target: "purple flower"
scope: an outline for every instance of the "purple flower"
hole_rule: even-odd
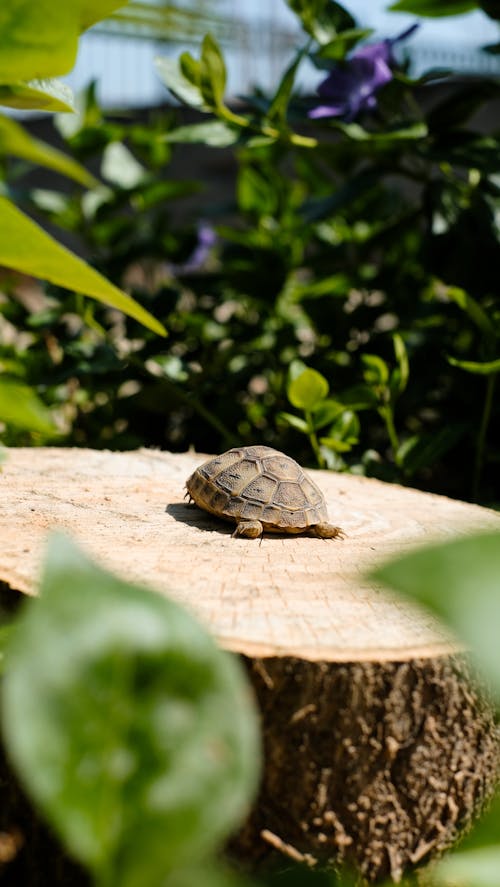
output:
[[[198,225],[197,234],[197,243],[193,251],[186,261],[181,265],[173,266],[176,273],[188,273],[197,272],[203,269],[210,255],[213,248],[217,242],[217,235],[214,229],[206,222],[202,222]]]
[[[361,111],[372,109],[377,105],[376,92],[393,78],[391,67],[395,63],[392,48],[398,42],[407,38],[419,27],[416,23],[394,38],[388,39],[363,47],[355,52],[348,60],[337,66],[319,86],[317,92],[324,103],[311,110],[308,116],[312,118],[333,117],[342,117],[347,120],[353,120]]]

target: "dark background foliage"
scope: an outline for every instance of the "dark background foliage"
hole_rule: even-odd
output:
[[[323,130],[313,151],[282,139],[240,139],[232,148],[167,143],[177,127],[203,119],[196,111],[156,109],[141,117],[103,118],[90,87],[79,129],[66,139],[65,148],[101,178],[101,184],[91,192],[36,176],[18,162],[8,166],[9,185],[18,203],[93,263],[164,323],[170,335],[163,341],[133,320],[59,289],[4,275],[1,311],[10,331],[0,346],[2,366],[34,387],[55,416],[60,430],[51,443],[122,449],[147,446],[215,452],[239,443],[268,443],[313,466],[315,458],[308,439],[281,414],[291,410],[287,395],[290,367],[297,359],[324,375],[337,408],[321,444],[320,464],[357,471],[488,504],[498,501],[498,409],[494,395],[498,341],[498,83],[475,78],[412,82],[402,74],[381,91],[377,112],[358,124],[336,124]],[[304,117],[311,100],[291,99],[288,124],[315,137],[321,132]],[[392,391],[386,377],[398,370],[393,335],[399,334],[408,357],[409,377]],[[256,118],[269,112],[269,100],[257,93],[238,111]],[[8,445],[47,441],[26,431],[9,427],[2,437]],[[216,242],[204,250],[201,240],[205,229],[215,230]]]

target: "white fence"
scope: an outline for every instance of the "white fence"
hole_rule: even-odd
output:
[[[76,92],[94,79],[98,80],[100,101],[107,108],[152,106],[169,100],[169,95],[155,74],[154,59],[159,54],[176,55],[186,48],[196,52],[196,46],[171,42],[161,42],[117,33],[110,29],[96,28],[82,37],[78,60],[74,71],[65,79]],[[256,85],[268,92],[276,87],[277,81],[303,37],[295,26],[294,18],[284,5],[273,0],[253,0],[252,4],[240,0],[238,15],[229,16],[212,29],[223,40],[229,71],[228,95],[233,97],[250,92]],[[459,73],[471,73],[500,76],[500,57],[482,52],[479,45],[455,39],[434,41],[425,35],[431,30],[427,24],[403,49],[410,60],[412,74],[420,74],[432,68],[449,68]],[[320,77],[306,62],[302,70],[299,82],[304,91],[313,92]],[[392,36],[400,30],[400,23],[396,15],[389,32]],[[497,36],[494,32],[490,35],[490,43]],[[287,15],[277,12],[284,7]]]

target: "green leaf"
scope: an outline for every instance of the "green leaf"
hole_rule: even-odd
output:
[[[500,372],[500,359],[486,362],[480,362],[461,360],[448,356],[447,359],[450,364],[473,374],[486,375],[491,375]]]
[[[14,120],[0,114],[0,155],[13,155],[53,170],[73,179],[86,187],[92,187],[97,184],[96,180],[77,162],[60,151],[41,141],[30,136],[26,130]]]
[[[387,385],[389,378],[389,368],[387,364],[382,358],[377,355],[371,354],[364,354],[360,357],[365,367],[363,374],[363,376],[366,382],[371,385]]]
[[[493,343],[497,338],[495,329],[492,324],[490,319],[479,303],[463,289],[457,286],[450,286],[443,284],[439,281],[435,281],[434,286],[431,294],[440,298],[444,297],[454,302],[466,313],[489,342]]]
[[[391,587],[403,595],[413,599],[431,610],[449,624],[471,649],[480,667],[500,699],[500,646],[498,642],[498,627],[500,620],[499,578],[500,574],[500,532],[491,532],[474,535],[462,536],[452,541],[418,550],[389,563],[375,571],[373,578]]]
[[[329,43],[333,40],[339,31],[350,29],[355,26],[355,22],[351,15],[338,3],[333,0],[287,0],[289,6],[301,19],[304,29],[321,45]]]
[[[418,16],[429,17],[441,17],[459,15],[469,12],[477,8],[477,3],[473,0],[447,0],[444,3],[443,0],[399,0],[388,8],[392,11],[410,13]]]
[[[339,438],[327,436],[327,437],[320,437],[321,450],[322,452],[326,449],[336,453],[344,453],[349,452],[352,448],[352,444]]]
[[[335,419],[329,431],[328,438],[321,439],[322,444],[329,440],[340,441],[350,447],[358,442],[360,431],[360,425],[359,420],[355,412],[344,409],[342,413]]]
[[[413,123],[396,129],[388,130],[381,132],[370,132],[357,123],[344,123],[341,121],[334,121],[332,125],[353,141],[368,142],[384,147],[389,146],[394,142],[408,140],[417,140],[425,138],[428,134],[428,129],[426,124],[422,121]]]
[[[378,398],[372,389],[366,385],[355,385],[346,389],[339,394],[339,400],[345,407],[349,407],[354,410],[375,409],[378,407]]]
[[[193,124],[179,127],[167,133],[164,141],[176,143],[202,143],[212,147],[227,147],[236,143],[240,137],[240,131],[234,126],[232,126],[221,120],[212,120],[208,122]]]
[[[282,124],[286,122],[287,111],[295,80],[296,73],[303,58],[306,50],[304,49],[298,52],[295,59],[285,72],[280,82],[266,115],[269,121],[277,121]]]
[[[246,876],[231,869],[220,868],[216,861],[205,862],[185,869],[177,869],[168,876],[166,880],[162,880],[161,887],[262,887],[262,881],[258,884],[249,881]]]
[[[500,793],[497,786],[497,790],[493,798],[476,822],[472,831],[468,832],[461,841],[460,846],[460,852],[477,848],[482,847],[486,845],[497,844],[499,835],[498,830],[498,825],[500,821]]]
[[[102,156],[101,171],[101,175],[107,181],[120,188],[127,189],[132,189],[139,185],[145,178],[146,174],[146,170],[136,159],[129,149],[121,142],[118,141],[109,143],[105,148]]]
[[[115,11],[127,5],[123,0],[76,0],[72,0],[74,7],[79,7],[79,27],[80,31],[86,30],[94,24],[109,16]]]
[[[49,0],[39,0],[35,3],[27,3],[23,0],[12,0],[7,4],[3,3],[0,13],[0,44],[2,48],[0,59],[0,83],[8,83],[63,74],[70,70],[76,58],[79,30],[79,20],[69,3],[57,4]]]
[[[303,433],[308,434],[309,432],[309,427],[307,422],[303,419],[293,414],[286,412],[278,412],[277,419],[296,429]]]
[[[248,164],[241,166],[237,181],[237,194],[239,207],[246,212],[253,212],[261,216],[271,216],[278,211],[279,196],[273,181],[269,179],[265,171],[259,166]]]
[[[205,111],[215,110],[229,113],[224,105],[224,93],[226,81],[226,70],[224,60],[218,45],[212,36],[206,35],[202,44],[201,59],[197,60],[188,52],[182,53],[177,61],[164,58],[156,59],[156,66],[161,78],[168,88],[180,99],[190,105]]]
[[[117,309],[134,318],[148,328],[161,335],[167,335],[163,325],[131,298],[103,277],[94,269],[55,240],[7,199],[0,196],[0,264],[12,269],[44,279],[58,285],[94,298]]]
[[[307,368],[306,364],[302,360],[298,359],[293,359],[288,368],[288,374],[289,380],[294,380],[304,372]]]
[[[358,442],[360,431],[360,424],[359,419],[355,412],[347,410],[345,410],[336,420],[329,433],[339,437],[353,444]]]
[[[0,625],[0,676],[3,676],[5,668],[5,652],[11,636],[13,625],[12,621],[8,623],[4,623]],[[2,621],[7,617],[2,612]],[[0,451],[0,466],[2,461],[2,455]]]
[[[132,887],[157,887],[178,869],[200,862],[215,850],[240,821],[255,790],[259,758],[257,721],[244,674],[237,659],[218,649],[211,638],[186,610],[163,596],[128,583],[102,570],[63,536],[50,538],[39,598],[26,605],[14,631],[8,652],[3,694],[3,720],[10,757],[35,801],[71,853],[91,869],[97,882]]]
[[[219,47],[214,38],[209,33],[203,39],[200,62],[200,89],[206,103],[218,110],[224,106],[224,95],[226,83],[226,69],[223,57]]]
[[[206,104],[202,95],[198,84],[187,77],[182,67],[182,61],[192,57],[187,53],[183,53],[179,59],[174,59],[163,57],[155,58],[155,66],[160,78],[167,88],[181,101],[192,107],[206,111],[212,110],[210,106]]]
[[[464,435],[465,425],[448,425],[431,433],[415,435],[405,440],[399,447],[395,456],[396,463],[402,467],[405,473],[410,476],[428,466],[432,465],[442,458],[458,441]]]
[[[322,462],[322,467],[325,467],[330,470],[338,472],[342,472],[347,469],[347,465],[341,453],[349,450],[342,444],[338,444],[334,441],[332,445],[320,445],[319,450]],[[300,887],[304,887],[306,886],[301,883]],[[353,887],[353,885],[349,885],[349,887]]]
[[[318,372],[313,369],[307,368],[299,375],[290,381],[288,385],[287,392],[288,398],[294,407],[309,411],[313,409],[319,402],[328,395],[329,387],[327,380]]]
[[[194,86],[199,90],[201,89],[201,62],[192,56],[189,52],[185,51],[179,57],[179,67],[183,76]]]
[[[336,35],[334,39],[320,47],[319,51],[316,53],[315,58],[322,60],[329,60],[340,61],[344,59],[346,55],[359,41],[370,37],[373,33],[373,29],[369,28],[352,28],[343,31]]]
[[[278,141],[279,137],[279,133],[276,133],[276,135],[259,135],[251,136],[246,143],[247,147],[252,149],[257,148],[267,147],[274,144]]]
[[[370,168],[363,170],[359,173],[349,178],[335,190],[333,194],[326,197],[314,198],[305,202],[303,207],[303,211],[306,221],[313,221],[333,215],[346,206],[353,203],[359,198],[370,192],[379,180],[379,173]]]
[[[55,79],[46,79],[44,80],[35,80],[6,84],[0,84],[0,104],[19,109],[34,109],[55,112],[75,112],[73,92],[65,83]]]
[[[76,0],[65,3],[56,3],[52,0],[37,0],[36,4],[21,0],[10,0],[0,8],[0,45],[2,49],[0,57],[0,83],[8,84],[38,78],[45,78],[66,73],[74,66],[78,45],[78,38],[81,31],[125,4],[114,0]]]
[[[433,871],[432,884],[436,887],[498,887],[500,867],[500,843],[489,846],[461,852],[452,853],[439,862]]]
[[[351,286],[351,280],[349,276],[341,272],[328,277],[302,282],[297,275],[297,279],[290,280],[289,290],[295,301],[301,301],[304,299],[311,299],[320,298],[324,296],[339,296],[345,298]]]
[[[335,421],[345,410],[345,405],[334,400],[326,398],[320,401],[312,410],[312,423],[315,430],[318,430]]]
[[[5,378],[0,378],[0,421],[9,426],[49,436],[53,436],[58,433],[50,412],[31,387],[17,380]]]
[[[405,344],[403,339],[399,333],[393,333],[393,341],[394,349],[397,362],[397,369],[391,375],[391,389],[394,394],[400,394],[406,389],[409,377],[409,362]]]
[[[190,375],[183,360],[177,355],[160,354],[148,358],[144,365],[146,370],[156,376],[161,375],[180,383],[187,381]]]

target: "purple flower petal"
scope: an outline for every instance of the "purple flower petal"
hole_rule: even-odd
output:
[[[391,67],[394,62],[391,46],[411,35],[418,28],[418,24],[414,24],[396,37],[371,44],[358,49],[349,59],[337,65],[319,86],[317,91],[323,103],[310,111],[308,116],[313,119],[331,116],[341,116],[351,121],[360,111],[376,108],[376,92],[393,78]]]
[[[415,32],[419,29],[420,25],[419,23],[415,23],[410,26],[395,38],[389,38],[388,42],[392,45],[395,43],[408,39]]]
[[[202,222],[198,225],[197,232],[197,242],[191,254],[183,264],[170,266],[175,273],[180,274],[191,273],[201,271],[204,267],[211,254],[213,247],[217,244],[218,238],[216,231],[207,222]]]
[[[337,106],[332,105],[324,106],[318,106],[310,111],[308,114],[309,118],[316,119],[326,117],[336,116],[340,116],[344,114],[346,110],[346,108],[344,104]]]
[[[345,116],[351,120],[360,110],[374,108],[375,102],[374,93],[392,79],[392,73],[386,61],[381,57],[353,56],[344,66],[333,71],[318,89],[318,94],[326,102],[309,112],[309,117],[314,118],[333,116]]]
[[[374,61],[381,60],[388,66],[391,61],[390,43],[385,40],[380,42],[372,44],[362,47],[353,54],[352,59],[362,58]]]
[[[216,232],[211,225],[206,222],[203,222],[199,224],[197,232],[198,238],[198,245],[202,245],[206,247],[210,247],[214,246],[217,242],[218,237]]]

